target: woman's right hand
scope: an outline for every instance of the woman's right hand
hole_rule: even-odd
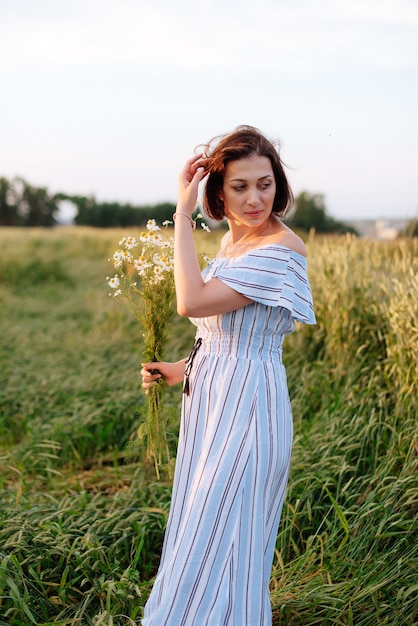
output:
[[[198,196],[198,188],[200,183],[207,174],[208,172],[206,168],[209,159],[202,158],[202,154],[199,154],[187,160],[178,178],[178,186],[179,190],[177,208],[182,212],[186,212],[191,217],[195,209]]]
[[[142,379],[142,387],[146,390],[145,393],[148,394],[151,387],[161,378],[165,380],[168,386],[172,386],[183,381],[184,377],[185,365],[186,359],[174,363],[166,362],[160,362],[142,363],[142,368],[140,372]],[[157,369],[159,373],[151,373]]]

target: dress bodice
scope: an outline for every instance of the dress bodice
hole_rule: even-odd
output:
[[[215,277],[252,300],[251,304],[228,313],[202,318],[191,318],[192,323],[198,327],[197,336],[202,338],[202,351],[207,352],[233,355],[239,358],[267,360],[280,355],[284,337],[295,329],[295,320],[307,323],[315,323],[312,299],[307,274],[307,261],[304,257],[288,248],[274,244],[269,244],[239,257],[229,258],[216,257],[202,272],[205,282]]]

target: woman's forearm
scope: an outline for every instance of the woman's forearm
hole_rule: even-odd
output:
[[[204,287],[204,282],[202,278],[194,242],[192,226],[188,215],[191,210],[187,211],[179,205],[176,212],[175,223],[174,250],[174,273],[177,302],[177,310],[180,315],[185,316],[189,315],[200,298]]]
[[[187,161],[179,176],[179,194],[175,217],[174,256],[174,272],[177,300],[177,310],[180,315],[187,316],[193,308],[194,303],[201,293],[204,287],[204,282],[201,275],[193,237],[192,217],[197,200],[199,184],[205,176],[205,171],[200,159],[201,155],[197,155]]]
[[[188,160],[179,177],[179,199],[175,215],[174,258],[174,272],[177,300],[177,310],[180,315],[191,317],[203,317],[225,313],[247,305],[250,300],[215,278],[205,282],[202,277],[195,248],[191,218],[196,204],[199,184],[205,176],[205,169],[200,165],[201,161],[199,155]]]

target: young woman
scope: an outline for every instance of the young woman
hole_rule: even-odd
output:
[[[254,127],[242,126],[215,142],[211,142],[203,153],[188,160],[179,178],[179,197],[175,216],[175,277],[178,314],[189,317],[197,327],[196,342],[188,359],[173,363],[145,363],[141,372],[145,390],[161,376],[171,385],[184,381],[181,427],[171,508],[159,571],[145,610],[142,626],[269,626],[272,620],[269,590],[269,581],[276,539],[289,471],[292,441],[292,419],[285,372],[282,362],[282,346],[285,336],[295,329],[295,322],[315,323],[304,243],[281,220],[291,206],[293,199],[278,152],[274,145]],[[194,244],[191,218],[196,204],[199,184],[205,177],[204,208],[208,216],[217,220],[227,219],[229,230],[223,238],[219,254],[201,274]]]

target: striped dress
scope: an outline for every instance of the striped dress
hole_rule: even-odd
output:
[[[237,258],[215,258],[203,273],[205,281],[215,277],[252,300],[251,304],[230,313],[191,320],[197,327],[197,340],[186,370],[189,393],[183,395],[182,418],[172,501],[159,572],[144,612],[143,626],[270,626],[272,619],[269,590],[269,580],[279,522],[289,471],[292,441],[292,419],[285,372],[281,357],[284,337],[295,329],[295,322],[315,323],[306,259],[288,248],[270,243]]]

